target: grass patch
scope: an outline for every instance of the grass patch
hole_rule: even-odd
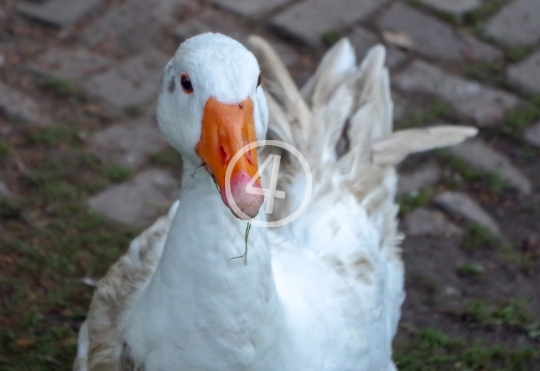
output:
[[[540,119],[540,106],[533,104],[527,104],[514,108],[506,112],[504,120],[504,124],[499,126],[500,132],[513,138],[521,138],[524,129],[537,120]]]
[[[446,371],[455,370],[478,371],[521,371],[530,370],[531,363],[538,358],[538,352],[530,348],[522,348],[510,349],[500,346],[489,346],[480,341],[469,342],[458,338],[453,338],[435,329],[428,328],[417,331],[406,341],[395,344],[394,358],[397,368],[401,371]]]
[[[182,159],[180,154],[175,150],[169,147],[168,149],[153,153],[150,157],[151,162],[158,166],[167,167],[179,167],[182,163]]]
[[[331,29],[326,31],[321,35],[321,39],[325,44],[329,46],[333,45],[340,40],[343,36],[342,32],[339,31],[334,29]]]
[[[133,172],[131,169],[122,165],[113,165],[107,167],[103,169],[103,175],[109,180],[113,182],[120,182],[124,181],[128,179],[132,176]]]
[[[504,70],[504,65],[502,62],[494,61],[489,61],[487,62],[482,62],[470,63],[465,65],[462,72],[466,77],[477,80],[484,83],[488,81],[494,80],[498,81],[502,84],[502,78]]]
[[[416,208],[420,207],[424,207],[428,205],[431,201],[434,195],[434,191],[428,188],[420,191],[415,194],[410,194],[399,197],[397,201],[400,207],[399,212],[399,216],[402,217],[409,213]]]
[[[56,146],[63,144],[74,146],[82,144],[80,133],[75,127],[56,126],[54,127],[46,128],[30,131],[27,134],[27,138],[31,145]]]
[[[124,108],[124,113],[129,116],[133,118],[140,117],[145,114],[145,109],[144,105],[140,104],[134,104],[128,106]]]
[[[444,151],[438,151],[437,154],[438,159],[446,166],[461,176],[466,184],[472,184],[476,182],[480,182],[484,185],[488,186],[493,193],[499,195],[512,188],[508,182],[499,175],[474,167],[465,161],[461,159],[451,155]],[[458,188],[454,181],[452,181],[451,188]]]
[[[533,51],[534,47],[530,45],[518,45],[513,47],[505,49],[505,54],[508,61],[512,63],[515,63],[520,61],[530,54]]]
[[[503,246],[504,244],[498,237],[494,235],[486,228],[482,226],[474,224],[470,224],[466,226],[465,232],[462,239],[462,247],[468,250],[481,249],[497,249]]]
[[[2,312],[0,338],[1,355],[0,367],[1,371],[38,370],[70,370],[75,353],[76,332],[87,311],[93,290],[80,283],[80,278],[89,275],[96,277],[102,276],[110,266],[127,248],[129,243],[138,231],[107,220],[89,211],[84,202],[91,195],[104,189],[110,181],[101,162],[77,147],[57,145],[64,143],[70,144],[77,137],[75,129],[55,128],[36,131],[28,127],[23,134],[29,139],[20,145],[28,147],[45,146],[46,156],[39,158],[24,158],[27,170],[21,177],[19,193],[25,196],[12,200],[0,200],[0,272],[0,305]]]
[[[9,153],[11,148],[10,147],[8,143],[4,139],[0,139],[0,160],[4,159]]]
[[[459,276],[466,278],[470,278],[474,279],[478,278],[483,275],[484,271],[484,269],[480,266],[475,264],[469,263],[465,263],[457,267],[457,272]]]
[[[490,305],[483,300],[479,299],[474,299],[467,302],[464,308],[460,314],[463,320],[477,326],[486,327],[503,327],[510,329],[524,332],[533,340],[540,337],[540,322],[531,315],[526,303],[522,300],[513,299],[497,305]]]
[[[437,101],[427,109],[422,112],[412,114],[404,118],[400,123],[399,128],[414,128],[421,127],[432,124],[449,116],[452,112],[452,110],[448,104],[442,101]]]
[[[506,2],[502,0],[484,0],[480,6],[464,14],[463,21],[464,24],[470,26],[475,26],[481,22],[485,21],[488,18],[495,14]]]
[[[60,97],[66,97],[78,94],[79,90],[77,86],[71,81],[55,77],[47,77],[42,80],[41,85],[44,88],[52,92],[56,95]]]

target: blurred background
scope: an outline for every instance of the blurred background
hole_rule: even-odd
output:
[[[164,141],[155,124],[155,103],[161,70],[182,40],[205,31],[221,32],[244,42],[250,34],[262,35],[272,43],[300,85],[312,73],[324,51],[343,36],[348,36],[361,59],[372,45],[385,43],[392,81],[395,121],[397,129],[442,124],[465,124],[480,127],[479,137],[452,149],[412,157],[400,167],[399,195],[401,228],[408,236],[403,245],[407,296],[395,345],[395,358],[400,370],[540,370],[540,0],[204,0],[0,0],[0,370],[69,370],[74,356],[77,330],[84,319],[95,284],[139,232],[166,210],[179,191],[181,159]]]

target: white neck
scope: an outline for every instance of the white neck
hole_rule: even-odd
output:
[[[247,263],[243,259],[231,259],[243,254],[245,250],[244,240],[247,222],[236,219],[224,205],[211,178],[202,167],[194,172],[195,166],[186,163],[184,168],[183,189],[178,210],[172,223],[161,259],[152,278],[128,318],[126,337],[136,359],[144,360],[148,371],[154,371],[153,364],[163,366],[164,361],[177,369],[180,364],[187,370],[234,370],[247,369],[251,370],[284,369],[284,348],[290,346],[281,306],[277,296],[272,271],[270,251],[267,240],[267,231],[263,228],[253,227],[249,233]]]

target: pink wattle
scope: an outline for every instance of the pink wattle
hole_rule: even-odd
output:
[[[231,177],[230,185],[231,189],[231,194],[238,208],[251,219],[257,215],[264,200],[264,196],[247,192],[246,188],[251,179],[250,175],[246,171],[241,171]],[[225,187],[220,190],[222,200],[226,206],[230,208],[233,213],[239,218],[244,219],[245,217],[241,215],[238,215],[230,205],[233,204],[227,198]],[[258,180],[253,184],[253,188],[262,188]]]

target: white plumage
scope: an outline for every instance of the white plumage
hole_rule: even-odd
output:
[[[103,278],[93,298],[86,324],[81,328],[75,370],[279,370],[342,371],[393,370],[391,344],[397,329],[403,298],[403,266],[398,245],[403,240],[397,229],[395,197],[397,177],[394,166],[411,153],[455,144],[476,133],[476,129],[461,127],[418,129],[392,133],[392,110],[388,71],[384,66],[385,48],[375,46],[358,67],[352,45],[344,38],[329,51],[314,75],[299,92],[273,49],[261,38],[251,37],[249,46],[257,58],[266,84],[266,104],[262,89],[255,86],[258,65],[241,45],[219,34],[205,34],[187,41],[165,69],[158,109],[159,125],[171,144],[184,155],[183,192],[179,204],[133,241],[127,254],[119,260]],[[241,259],[230,259],[243,254],[246,222],[235,218],[224,204],[210,176],[203,168],[196,170],[201,161],[193,150],[201,134],[200,124],[204,102],[212,97],[230,104],[248,96],[254,103],[254,123],[258,139],[264,139],[267,124],[275,137],[296,147],[307,159],[313,173],[313,195],[305,211],[293,222],[277,229],[251,228],[247,264]],[[281,219],[296,210],[306,190],[305,176],[298,163],[284,160],[277,189],[287,192],[286,200],[276,202],[272,219]],[[182,90],[171,88],[179,76],[188,69],[195,89],[192,96],[182,96]],[[266,219],[263,211],[255,218]]]

